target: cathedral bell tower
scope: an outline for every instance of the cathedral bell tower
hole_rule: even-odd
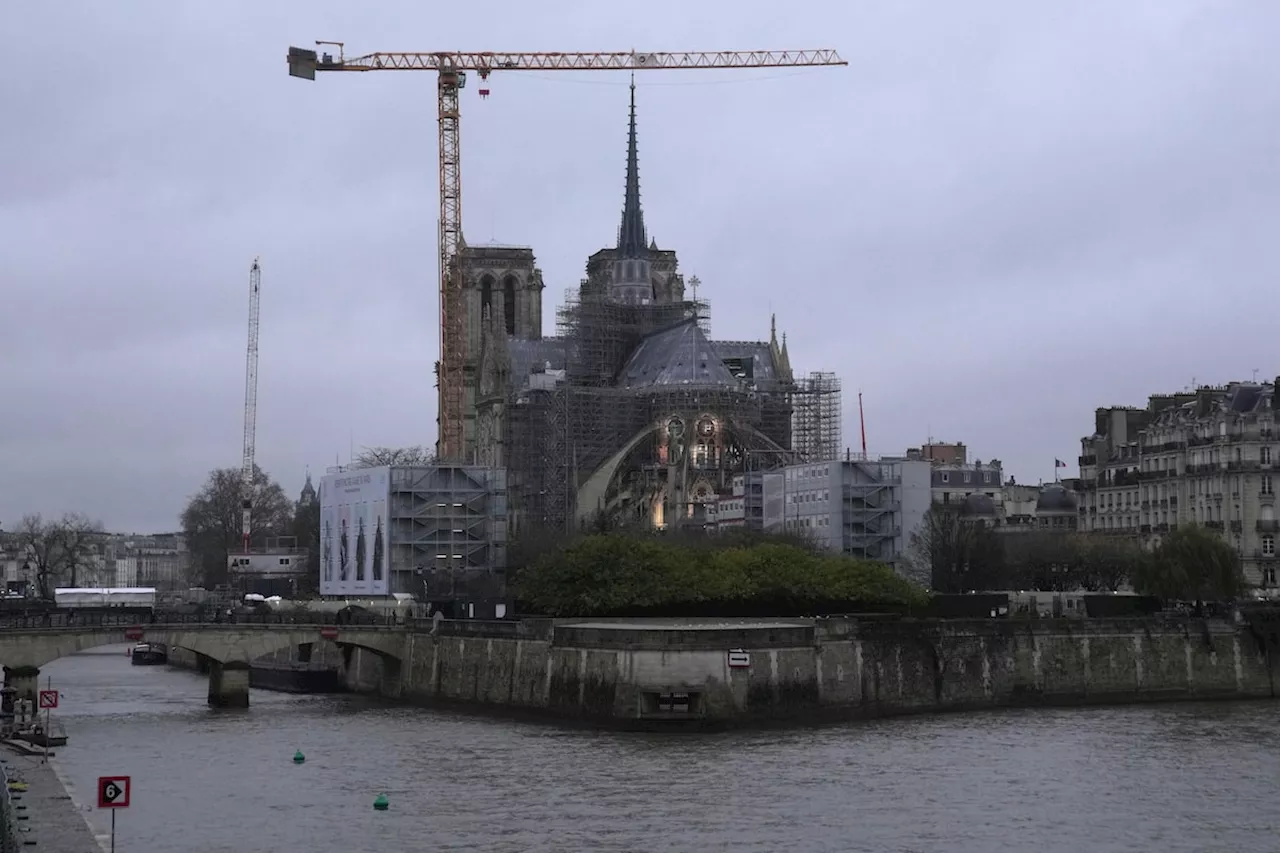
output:
[[[616,252],[612,265],[609,294],[612,301],[631,304],[646,304],[653,301],[654,295],[650,269],[649,248],[640,201],[638,161],[635,87],[633,76],[630,88],[630,109],[625,196]]]

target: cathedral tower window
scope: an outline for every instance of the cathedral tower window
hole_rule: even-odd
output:
[[[503,308],[507,335],[512,335],[516,334],[516,278],[512,275],[507,275],[503,282]]]
[[[481,281],[481,318],[486,317],[491,315],[492,309],[492,294],[494,282],[493,277],[485,275]]]

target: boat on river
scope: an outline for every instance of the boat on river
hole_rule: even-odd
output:
[[[35,747],[58,747],[67,745],[68,739],[65,731],[57,721],[50,718],[35,721],[27,727],[19,729],[13,733],[14,739],[25,742]],[[49,728],[45,728],[47,721]]]
[[[143,642],[134,646],[129,652],[132,665],[161,665],[167,663],[167,650],[161,645]]]

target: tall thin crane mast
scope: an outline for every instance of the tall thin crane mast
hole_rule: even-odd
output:
[[[383,52],[345,59],[343,42],[316,41],[316,45],[331,45],[338,48],[338,59],[309,49],[289,47],[287,60],[290,76],[314,80],[317,71],[433,71],[437,73],[440,166],[439,252],[441,349],[436,368],[439,397],[438,457],[445,461],[461,461],[464,453],[465,359],[465,326],[463,286],[456,264],[462,237],[459,91],[465,87],[466,72],[476,72],[483,81],[494,71],[686,70],[848,65],[834,50],[649,53],[634,52]]]
[[[256,420],[258,372],[261,269],[259,259],[255,258],[249,271],[249,311],[245,390],[243,451],[241,477],[242,481],[242,529],[244,553],[249,553],[252,518],[252,500],[255,463]]]

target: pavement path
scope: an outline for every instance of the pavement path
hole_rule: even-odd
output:
[[[27,819],[18,821],[25,839],[34,839],[37,845],[26,848],[51,853],[102,853],[103,847],[90,828],[85,816],[52,765],[42,764],[40,758],[5,752],[0,754],[0,759],[11,781],[26,782],[27,791],[13,793],[14,806],[23,807],[17,813],[28,815]]]

